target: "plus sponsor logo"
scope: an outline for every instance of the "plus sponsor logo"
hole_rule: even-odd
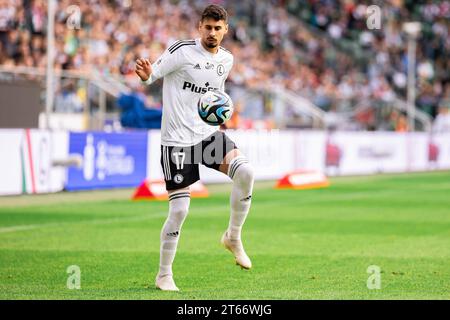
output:
[[[218,88],[210,87],[208,81],[207,84],[206,82],[204,87],[197,86],[196,84],[186,81],[183,84],[183,90],[189,90],[192,92],[199,93],[203,94],[207,92],[207,91],[218,90]]]

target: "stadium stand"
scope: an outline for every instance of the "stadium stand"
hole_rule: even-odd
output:
[[[416,102],[418,108],[434,118],[440,108],[450,108],[450,1],[413,1],[407,0],[377,1],[328,0],[290,1],[285,0],[261,1],[242,0],[238,1],[211,1],[226,6],[230,14],[230,35],[223,45],[235,54],[235,65],[229,79],[235,97],[243,91],[262,92],[269,87],[279,86],[305,97],[327,113],[327,118],[347,129],[392,130],[402,131],[407,129],[405,114],[392,107],[397,99],[405,100],[407,62],[405,36],[401,31],[402,22],[415,19],[423,23],[423,35],[418,42],[417,71],[418,90]],[[58,2],[56,21],[56,69],[89,72],[94,69],[104,76],[117,78],[138,92],[139,82],[133,71],[135,58],[148,57],[153,61],[166,47],[177,39],[196,37],[195,25],[199,12],[208,1],[188,1],[96,0],[84,1],[62,0]],[[45,32],[47,3],[42,0],[0,0],[0,64],[4,69],[19,66],[44,68],[46,64]],[[240,106],[238,114],[240,120],[229,123],[235,126],[251,127],[254,120],[264,120],[269,127],[273,126],[273,106],[264,94],[245,102],[237,101]],[[58,90],[56,110],[80,111],[87,92],[74,88],[72,82]],[[378,3],[382,9],[383,24],[381,30],[369,31],[365,28],[365,11],[368,5]],[[149,87],[145,107],[159,109],[161,105],[158,89]],[[80,10],[81,21],[73,21],[74,13],[66,9],[75,4]],[[292,112],[291,116],[294,127],[296,114]]]

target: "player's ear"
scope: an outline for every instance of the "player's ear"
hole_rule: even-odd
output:
[[[201,31],[201,29],[202,21],[200,20],[198,24],[198,30]]]
[[[228,24],[225,24],[225,26],[224,30],[225,30],[224,34],[227,34],[228,32]]]

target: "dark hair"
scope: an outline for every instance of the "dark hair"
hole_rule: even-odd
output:
[[[208,6],[204,9],[204,10],[201,17],[201,21],[206,20],[204,19],[210,18],[214,19],[216,21],[224,20],[226,23],[228,20],[228,15],[226,11],[223,7],[218,5],[213,4]]]

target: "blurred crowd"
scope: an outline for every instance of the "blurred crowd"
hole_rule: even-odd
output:
[[[229,79],[230,85],[239,88],[243,87],[258,92],[266,88],[281,86],[308,98],[316,105],[329,113],[346,114],[362,129],[408,130],[405,115],[387,107],[398,97],[406,99],[407,65],[406,37],[402,30],[402,22],[414,19],[422,21],[423,31],[418,43],[417,58],[417,77],[418,83],[417,106],[435,118],[440,108],[450,108],[450,1],[420,1],[400,0],[378,1],[330,0],[287,0],[257,1],[253,0],[223,1],[183,0],[179,1],[159,0],[62,0],[58,1],[55,27],[56,45],[55,68],[80,72],[90,72],[95,69],[101,74],[119,78],[138,91],[156,89],[140,87],[133,70],[136,57],[147,57],[153,62],[168,45],[179,39],[197,38],[198,15],[207,3],[222,4],[230,14],[230,33],[223,45],[235,55],[235,64]],[[47,0],[0,0],[0,64],[4,67],[24,66],[46,67],[46,26]],[[237,100],[243,115],[263,118],[272,114],[271,105],[263,101],[252,106]],[[381,7],[382,18],[380,30],[366,30],[366,8],[372,4],[377,4]],[[356,58],[351,51],[342,49],[340,43],[350,42],[363,52],[364,59]],[[70,95],[73,86],[69,85],[61,90],[79,110],[76,92]],[[160,107],[160,101],[148,94],[148,104]]]
[[[315,65],[316,73],[325,77],[314,90],[318,94],[316,103],[320,106],[332,106],[334,102],[338,102],[337,109],[349,104],[363,111],[355,116],[368,124],[375,121],[376,115],[386,121],[377,122],[385,129],[398,130],[406,130],[405,115],[388,108],[378,108],[372,106],[389,106],[398,97],[406,99],[407,91],[407,72],[408,66],[407,35],[402,31],[404,21],[421,21],[422,31],[418,39],[416,55],[417,91],[416,105],[421,110],[435,118],[441,108],[450,108],[450,1],[414,1],[410,0],[370,1],[333,0],[321,1],[310,0],[299,2],[289,8],[289,12],[299,17],[309,25],[327,35],[324,41],[309,52],[310,56],[325,56],[325,60]],[[331,45],[338,45],[348,41],[361,49],[366,59],[361,63],[356,63],[351,51],[327,59],[326,52]],[[368,6],[379,5],[381,16],[380,30],[368,30],[366,23]],[[310,47],[310,41],[304,41],[303,46]]]

